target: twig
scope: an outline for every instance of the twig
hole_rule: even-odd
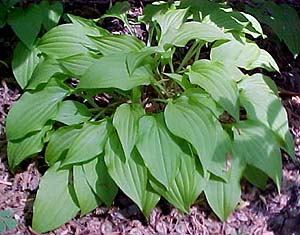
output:
[[[8,186],[12,186],[12,183],[7,181],[0,180],[0,184],[3,184]]]

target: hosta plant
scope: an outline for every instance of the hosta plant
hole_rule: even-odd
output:
[[[8,158],[11,169],[15,169],[22,161],[37,155],[43,156],[49,167],[42,178],[33,207],[33,229],[38,232],[45,232],[56,228],[78,214],[84,215],[103,203],[108,206],[112,204],[119,188],[134,201],[147,217],[162,196],[182,212],[187,212],[200,194],[204,195],[215,214],[223,221],[233,211],[240,200],[241,189],[240,181],[243,177],[258,187],[264,188],[268,178],[272,179],[279,190],[281,178],[281,149],[293,156],[293,142],[288,128],[286,113],[280,102],[275,85],[270,79],[257,72],[249,76],[247,71],[257,68],[273,71],[279,69],[268,52],[258,47],[250,38],[264,36],[260,26],[256,19],[250,15],[233,11],[228,7],[208,1],[183,1],[175,4],[164,3],[149,5],[138,20],[149,28],[147,42],[143,41],[133,35],[115,35],[97,26],[96,21],[70,15],[70,23],[57,26],[40,38],[31,50],[16,50],[14,61],[22,61],[15,69],[21,71],[16,79],[24,89],[24,93],[10,111],[6,121],[8,146]]]

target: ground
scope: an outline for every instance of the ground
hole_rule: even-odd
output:
[[[168,234],[173,235],[197,234],[214,235],[295,235],[300,234],[300,229],[298,225],[300,221],[300,167],[299,148],[300,108],[300,59],[294,58],[283,44],[275,44],[269,40],[259,41],[259,45],[269,51],[280,66],[281,74],[269,74],[278,86],[280,96],[289,116],[290,129],[295,140],[296,158],[294,162],[283,153],[283,178],[280,193],[276,189],[275,185],[270,181],[265,191],[260,190],[245,182],[241,182],[243,187],[242,200],[237,208],[230,216],[226,222],[220,222],[209,208],[203,197],[199,198],[188,214],[181,214],[163,199],[153,211],[148,220],[143,217],[136,206],[124,195],[120,192],[112,208],[100,207],[83,217],[74,219],[54,231],[47,233],[60,235],[75,234],[90,234],[119,235],[123,234],[134,235],[164,235]],[[21,91],[12,79],[11,70],[4,63],[0,65],[1,73],[0,100],[0,210],[10,208],[13,212],[13,217],[18,221],[17,228],[4,234],[37,234],[30,227],[32,212],[32,206],[42,172],[37,159],[29,161],[23,164],[20,171],[13,175],[9,171],[7,164],[4,119],[12,103],[17,100]],[[67,5],[67,9],[71,9],[81,15],[87,14],[91,15],[101,13],[97,6],[96,1],[91,1],[82,8],[83,2],[77,0]],[[8,61],[13,47],[13,39],[8,29],[5,31],[1,30],[0,34],[2,38],[1,51],[5,51],[1,56],[0,61]],[[134,2],[132,11],[140,11],[143,4]],[[119,22],[111,21],[106,25],[119,30]],[[108,1],[97,1],[105,6]]]

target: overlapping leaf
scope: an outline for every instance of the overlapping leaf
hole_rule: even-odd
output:
[[[142,85],[146,85],[150,83],[150,79],[152,75],[147,69],[146,66],[136,68],[133,74],[129,74],[128,70],[126,65],[127,53],[119,53],[102,57],[95,62],[86,72],[82,77],[78,85],[78,88],[118,88],[124,90],[129,90],[135,87]]]
[[[29,80],[30,80],[34,70],[41,60],[42,59],[38,56],[40,52],[36,47],[33,47],[30,51],[23,43],[19,42],[14,50],[14,53],[12,61],[13,75],[14,73],[15,78],[22,89],[24,89],[26,86]]]
[[[75,126],[66,126],[60,128],[53,133],[50,137],[50,139],[46,149],[45,156],[46,162],[47,162],[49,166],[51,166],[61,158],[63,154],[66,154],[75,139],[80,132],[81,131],[79,127]]]
[[[91,114],[88,108],[83,104],[79,102],[71,100],[67,100],[62,102],[58,110],[58,112],[54,120],[61,122],[67,125],[70,125],[79,124],[89,120],[91,118]]]
[[[238,89],[233,77],[231,73],[228,73],[228,71],[224,65],[220,63],[206,60],[199,60],[192,65],[191,69],[188,73],[191,83],[198,85],[207,91],[217,103],[221,106],[227,111],[237,120],[239,119]]]
[[[34,231],[41,233],[52,230],[58,227],[62,224],[68,221],[78,213],[79,209],[73,200],[71,192],[69,188],[69,170],[59,170],[59,162],[54,165],[48,169],[44,176],[42,177],[34,204],[33,208],[33,212],[32,227]]]
[[[187,97],[182,97],[174,101],[170,101],[167,106],[164,113],[165,118],[168,129],[175,135],[184,139],[191,143],[196,150],[199,157],[202,165],[205,171],[211,169],[212,160],[217,142],[216,138],[216,129],[214,121],[213,116],[209,110],[204,106],[198,103],[193,102],[189,101]]]
[[[108,173],[107,167],[106,166],[104,162],[104,156],[100,155],[93,160],[83,165],[83,170],[86,178],[89,184],[93,191],[106,205],[106,206],[110,207],[115,198],[118,191],[118,189],[116,185]]]
[[[119,106],[116,111],[114,115],[113,122],[113,124],[118,134],[125,155],[127,159],[129,159],[132,151],[136,143],[138,135],[138,122],[139,118],[145,113],[141,105],[135,104],[130,105],[128,104],[124,104],[120,106]]]
[[[269,176],[275,183],[279,191],[282,173],[281,153],[274,136],[273,132],[264,125],[258,122],[248,120],[240,123],[236,124],[233,130],[234,134],[234,141],[233,148],[234,156],[243,159],[249,164],[261,170]]]
[[[167,128],[164,122],[163,116],[159,115],[160,116],[145,116],[140,119],[139,124],[139,134],[138,141],[136,145],[138,150],[142,157],[146,166],[149,170],[152,175],[162,184],[167,188],[170,186],[178,172],[179,167],[180,163],[180,158],[183,153],[179,146],[179,143],[176,142]]]
[[[107,122],[102,120],[101,122],[91,122],[85,123],[85,125],[80,129],[80,133],[78,135],[74,140],[63,162],[62,161],[62,166],[83,162],[87,161],[95,157],[103,152],[104,148],[107,138],[107,132],[106,128]]]
[[[78,202],[80,209],[81,213],[80,211],[81,216],[84,215],[89,212],[96,208],[100,203],[101,205],[101,200],[96,196],[92,189],[89,185],[85,176],[82,166],[76,166],[76,164],[73,168],[73,172],[74,188]]]
[[[41,130],[48,120],[52,119],[55,116],[58,109],[58,104],[67,94],[69,91],[59,86],[55,82],[50,84],[42,90],[33,93],[27,92],[23,94],[19,101],[14,104],[9,113],[6,121],[7,135],[8,140],[18,139],[23,137],[29,133],[32,132]]]
[[[157,203],[159,199],[159,195],[149,190],[147,186],[148,182],[148,171],[138,153],[135,149],[131,154],[131,158],[125,161],[125,157],[123,152],[122,147],[115,132],[111,131],[109,135],[109,139],[107,142],[105,150],[105,162],[107,166],[109,173],[113,179],[122,191],[135,202],[144,214],[148,216],[154,207]]]
[[[245,77],[239,84],[239,88],[241,89],[240,98],[241,103],[245,108],[247,112],[247,118],[251,120],[258,120],[271,128],[276,134],[278,142],[283,149],[288,152],[291,157],[294,157],[294,146],[292,138],[288,127],[287,116],[286,112],[278,98],[264,80],[263,75],[259,74],[254,74],[254,75]]]

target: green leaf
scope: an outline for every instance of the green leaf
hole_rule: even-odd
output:
[[[159,40],[158,50],[161,52],[162,48],[167,49],[171,46],[174,45],[180,47],[184,47],[188,42],[189,41],[193,39],[198,39],[207,42],[212,42],[218,40],[228,40],[228,36],[219,28],[213,25],[204,23],[194,22],[188,22],[183,24],[180,28],[176,29],[177,28],[172,27],[167,31],[165,35],[162,36],[160,42]]]
[[[249,164],[259,169],[265,173],[272,179],[280,192],[280,185],[282,173],[281,153],[279,148],[276,142],[274,135],[271,130],[264,125],[258,122],[250,121],[239,122],[235,125],[233,130],[234,134],[234,139],[233,150],[234,156],[245,160]]]
[[[123,104],[117,108],[113,119],[113,124],[118,134],[124,152],[127,159],[129,159],[132,151],[136,143],[138,135],[138,121],[143,114],[145,113],[142,106],[138,104]]]
[[[112,129],[109,133],[109,139],[107,142],[105,149],[105,157],[104,157],[107,168],[110,175],[122,191],[130,198],[134,201],[145,215],[148,216],[159,200],[159,195],[156,194],[149,190],[147,186],[148,182],[148,171],[143,162],[139,154],[136,150],[133,151],[130,158],[125,162],[125,158],[120,141],[119,141],[116,133]]]
[[[263,123],[268,126],[274,131],[279,145],[293,158],[294,156],[294,144],[293,139],[289,130],[287,116],[286,112],[279,99],[265,81],[268,78],[264,78],[262,74],[255,74],[251,76],[247,76],[238,84],[241,91],[240,94],[240,101],[242,106],[246,108],[247,114],[247,118],[251,120],[257,120]]]
[[[8,141],[7,150],[8,159],[9,165],[11,168],[15,168],[17,166],[24,160],[30,157],[39,152],[43,149],[44,144],[44,140],[45,134],[53,127],[49,126],[45,126],[43,129],[38,132],[31,135],[31,136],[24,138],[20,140]]]
[[[94,44],[91,40],[87,35],[101,36],[100,31],[96,34],[93,28],[82,27],[81,25],[77,24],[64,24],[53,28],[45,34],[44,34],[38,44],[38,48],[44,53],[51,57],[56,58],[63,58],[83,53],[84,54],[88,53],[88,47],[94,48]]]
[[[28,133],[41,130],[43,128],[47,121],[55,117],[58,107],[58,103],[67,95],[68,91],[54,83],[55,84],[49,84],[42,90],[34,92],[28,92],[24,93],[20,99],[14,104],[9,113],[6,120],[6,132],[8,140],[12,140],[21,138],[28,134]]]
[[[190,207],[198,197],[203,190],[208,180],[204,178],[203,173],[200,166],[195,162],[195,158],[186,154],[182,154],[180,157],[181,161],[179,171],[174,180],[171,184],[167,190],[159,183],[155,181],[151,180],[151,186],[159,193],[182,212],[187,213],[189,212]]]
[[[16,8],[15,8],[9,13],[7,22],[12,28],[16,34],[25,45],[29,48],[31,48],[40,30],[43,18],[43,15],[41,10],[38,5],[34,4],[30,4],[26,9]]]
[[[83,104],[79,102],[71,100],[67,100],[62,102],[60,106],[57,114],[54,120],[58,121],[67,125],[70,125],[79,124],[89,120],[91,118],[91,114],[88,108]]]
[[[34,47],[30,50],[21,42],[19,42],[14,50],[14,52],[12,62],[13,73],[15,77],[15,78],[22,89],[24,89],[31,78],[32,74],[38,64],[40,63],[41,59],[38,55],[39,55],[40,51],[35,47]]]
[[[244,162],[237,156],[234,156],[231,160],[232,168],[230,177],[226,183],[218,178],[211,175],[210,179],[207,183],[204,191],[206,198],[210,206],[219,218],[223,221],[227,220],[226,219],[235,208],[237,204],[240,200],[241,192],[240,182],[242,175],[243,170],[245,166]]]
[[[243,174],[244,176],[250,183],[259,188],[262,190],[265,190],[266,188],[268,177],[264,172],[257,168],[251,165],[247,165],[247,166]]]
[[[59,170],[59,162],[49,168],[41,180],[35,201],[33,207],[33,213],[32,226],[33,230],[37,232],[42,233],[52,230],[58,227],[68,221],[76,215],[79,209],[72,199],[71,193],[69,187],[69,170]]]
[[[83,165],[84,174],[85,174],[87,180],[90,186],[93,190],[96,195],[109,207],[111,206],[117,194],[118,190],[117,186],[116,185],[108,173],[107,167],[106,166],[104,162],[104,156],[100,155],[93,160]]]
[[[81,166],[73,166],[73,168],[74,188],[80,209],[81,213],[80,211],[81,216],[82,216],[86,214],[96,208],[101,204],[101,200],[97,197],[89,185],[85,176],[83,169],[84,168],[80,165]]]
[[[127,53],[119,53],[102,57],[95,62],[86,72],[82,77],[77,87],[78,88],[94,88],[118,88],[124,90],[129,90],[135,87],[142,85],[149,85],[152,74],[147,70],[146,66],[136,68],[134,72],[130,75],[127,70],[126,63]]]
[[[55,74],[59,73],[63,73],[63,71],[58,62],[57,61],[57,60],[50,58],[48,58],[43,61],[44,62],[39,63],[32,74],[32,76],[26,89],[35,89],[41,84],[47,83]]]
[[[54,2],[53,4],[49,4],[49,2],[45,0],[39,4],[39,6],[43,13],[44,18],[43,19],[42,24],[44,28],[48,31],[52,28],[57,25],[61,16],[63,12],[63,7],[62,3],[58,2]]]
[[[76,77],[81,77],[86,71],[89,67],[97,61],[97,57],[90,53],[82,54],[84,53],[80,54],[79,54],[67,57],[62,59],[58,59],[58,60],[63,68],[67,70],[67,72]]]
[[[248,6],[246,6],[246,10],[250,13],[255,16],[263,23],[267,24],[275,33],[279,38],[281,40],[287,45],[289,49],[295,56],[300,53],[300,43],[299,39],[300,29],[300,18],[298,14],[296,9],[293,8],[286,4],[282,4],[278,5],[271,1],[263,1],[260,3],[260,7],[255,7],[255,9]]]
[[[266,69],[266,70],[271,72],[274,71],[280,72],[277,64],[271,55],[266,51],[262,49],[260,49],[260,54],[258,58],[250,65],[246,68],[250,70],[252,69],[257,68],[259,68],[258,67]]]
[[[2,222],[0,219],[0,232],[5,232],[6,230],[6,226],[3,220]]]
[[[170,186],[178,172],[180,164],[180,158],[183,153],[179,145],[174,138],[167,128],[165,124],[163,116],[159,115],[160,116],[145,116],[140,119],[139,124],[139,131],[138,140],[136,146],[143,159],[146,166],[154,177],[167,188]]]
[[[227,111],[237,120],[239,119],[238,89],[232,75],[226,68],[223,64],[216,62],[205,60],[199,60],[194,63],[188,73],[191,83],[198,85],[209,93],[216,102],[220,105]]]
[[[141,50],[141,49],[145,47],[145,46],[144,42],[135,37],[134,37],[127,35],[105,35],[107,36],[95,37],[91,37],[91,38],[95,43],[96,46],[95,49],[99,50],[104,56],[109,55],[116,53],[122,53],[136,51],[136,52]]]
[[[106,128],[107,122],[105,121],[101,121],[99,122],[89,122],[84,125],[80,130],[80,132],[71,145],[66,157],[62,163],[62,166],[83,162],[87,161],[93,158],[103,152],[104,146],[107,139],[107,132]]]
[[[168,128],[173,134],[186,140],[193,145],[197,152],[199,158],[203,167],[204,171],[211,169],[212,160],[214,153],[217,141],[215,121],[213,117],[211,112],[204,106],[198,103],[193,102],[186,97],[183,96],[178,99],[174,101],[170,100],[165,110],[164,114],[166,123]]]
[[[4,219],[4,221],[6,225],[8,228],[8,229],[12,229],[16,228],[17,224],[17,221],[15,219],[11,218],[8,218]],[[0,230],[1,232],[1,228]]]
[[[216,44],[212,49],[210,54],[211,60],[220,62],[224,64],[233,65],[237,67],[245,68],[246,69],[258,59],[260,54],[260,50],[258,46],[254,43],[247,43],[245,42],[243,43],[233,39],[230,41],[225,43],[223,43],[220,45]]]
[[[82,130],[76,126],[66,126],[60,128],[53,133],[50,137],[50,139],[45,152],[45,159],[48,165],[51,166],[55,164],[58,160],[62,160],[61,158],[63,154],[66,154],[73,142],[80,132]]]

